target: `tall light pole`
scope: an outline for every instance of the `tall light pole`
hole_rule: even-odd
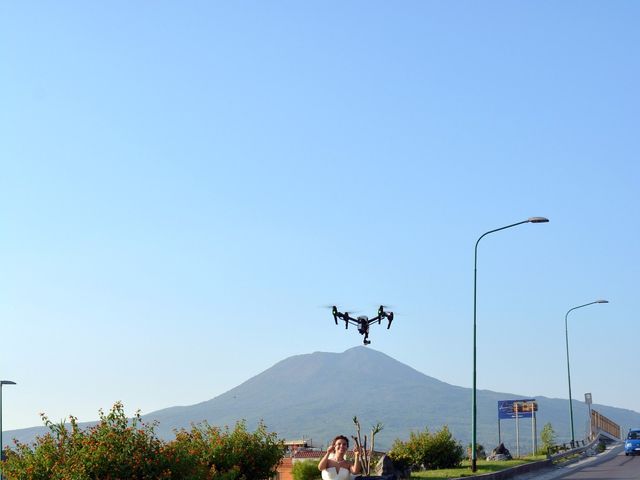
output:
[[[478,245],[481,239],[487,235],[496,232],[527,223],[545,223],[549,221],[546,217],[532,217],[528,219],[486,232],[479,237],[475,245],[474,264],[474,287],[473,310],[473,365],[472,410],[472,431],[471,454],[471,469],[474,473],[477,469],[476,434],[477,432],[477,409],[476,398],[477,394],[476,381],[476,317],[477,283],[477,259]]]
[[[571,311],[594,304],[610,303],[606,300],[601,299],[582,305],[574,307],[568,310],[565,316],[565,334],[566,346],[567,368],[568,383],[569,395],[570,415],[571,435],[571,443],[573,448],[575,443],[574,424],[573,415],[572,400],[571,385],[570,370],[569,353],[568,330],[568,315]]]
[[[0,480],[4,479],[3,475],[4,463],[5,458],[4,457],[4,452],[2,436],[2,387],[5,385],[15,385],[16,383],[12,381],[6,380],[0,380]]]

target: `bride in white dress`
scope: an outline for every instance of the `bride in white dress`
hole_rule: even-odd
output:
[[[352,474],[356,474],[360,473],[359,451],[354,448],[354,463],[345,460],[345,455],[347,451],[349,443],[347,437],[340,435],[335,438],[318,465],[323,480],[350,480]]]

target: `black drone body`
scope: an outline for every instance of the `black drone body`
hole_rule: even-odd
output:
[[[384,310],[384,305],[381,305],[378,310],[378,315],[370,319],[366,316],[359,316],[355,318],[350,316],[348,312],[343,313],[338,311],[336,306],[332,306],[332,312],[336,326],[339,320],[345,321],[345,330],[351,324],[357,326],[359,333],[364,336],[363,343],[364,345],[368,345],[371,343],[368,339],[370,325],[376,322],[380,324],[383,319],[388,319],[388,324],[387,329],[389,329],[394,317],[394,312],[388,312]]]

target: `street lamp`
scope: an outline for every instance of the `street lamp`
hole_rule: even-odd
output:
[[[573,448],[575,442],[574,427],[573,413],[572,402],[571,385],[570,370],[569,353],[568,330],[568,321],[567,323],[568,314],[572,311],[584,307],[595,304],[599,304],[610,303],[606,300],[601,299],[582,305],[574,307],[567,311],[565,318],[565,334],[566,346],[567,368],[568,381],[569,397],[570,411],[571,433],[571,443]]]
[[[4,461],[5,460],[4,455],[4,451],[2,437],[2,387],[5,385],[15,385],[16,383],[12,381],[6,380],[0,380],[0,480],[4,479],[3,475]]]
[[[477,470],[476,434],[477,430],[476,381],[476,314],[477,284],[477,259],[478,245],[481,239],[487,235],[496,232],[527,223],[545,223],[549,221],[546,217],[531,217],[529,219],[519,222],[486,232],[479,237],[475,245],[474,266],[474,288],[473,311],[473,378],[472,401],[472,431],[471,454],[471,467],[473,473]]]

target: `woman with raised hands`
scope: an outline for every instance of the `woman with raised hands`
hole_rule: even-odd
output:
[[[354,456],[353,463],[345,459],[349,444],[349,440],[346,436],[340,435],[334,438],[334,439],[321,460],[318,465],[323,480],[349,480],[352,474],[360,474],[359,449],[355,448],[353,452]]]

